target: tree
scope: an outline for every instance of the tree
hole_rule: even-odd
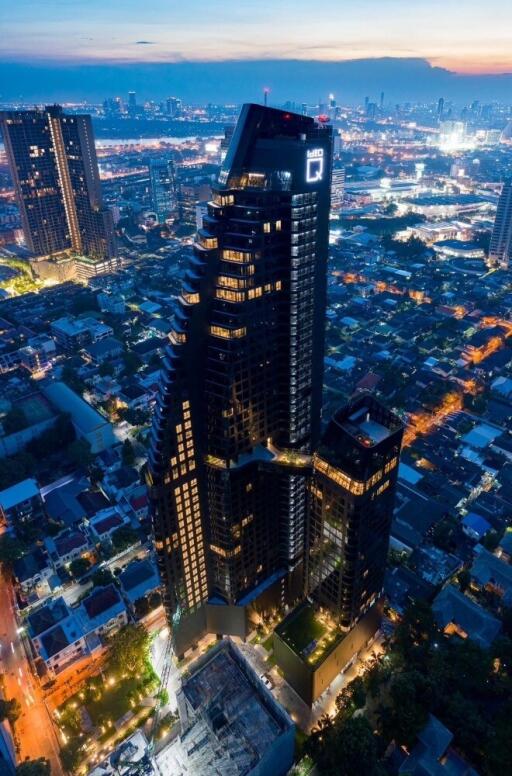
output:
[[[26,449],[36,458],[45,458],[54,453],[60,453],[77,437],[69,415],[66,413],[60,413],[54,424],[37,437],[29,442]]]
[[[146,630],[142,625],[129,624],[112,636],[109,646],[109,653],[108,660],[110,668],[116,673],[142,674],[149,657],[150,636]]]
[[[62,370],[61,376],[61,380],[70,388],[81,396],[85,388],[85,383],[80,378],[72,367],[65,365]]]
[[[366,702],[366,690],[365,683],[362,677],[356,677],[340,692],[336,698],[335,702],[338,712],[350,717],[356,710],[364,707]]]
[[[411,671],[397,675],[390,686],[391,708],[384,707],[381,719],[384,736],[386,740],[394,740],[401,745],[412,746],[418,734],[427,722],[430,690],[429,681],[418,671]]]
[[[94,586],[99,587],[107,586],[108,585],[115,581],[115,579],[111,571],[107,568],[100,568],[93,572],[91,576],[92,581]]]
[[[91,452],[91,447],[88,441],[84,439],[77,439],[68,446],[67,450],[67,454],[69,458],[77,467],[86,468],[93,462],[93,456]]]
[[[0,563],[1,563],[8,568],[12,568],[13,563],[21,557],[25,553],[27,549],[23,543],[9,534],[5,533],[0,536]]]
[[[70,570],[74,577],[78,578],[84,575],[91,565],[90,561],[85,558],[80,557],[70,562]]]
[[[405,658],[410,657],[415,647],[424,647],[429,648],[431,644],[438,635],[438,633],[431,608],[427,603],[417,600],[410,605],[406,610],[402,619],[395,631],[394,638],[394,644],[400,654]]]
[[[111,537],[112,545],[114,549],[117,553],[121,552],[141,540],[137,532],[129,526],[121,526],[114,531]]]
[[[317,763],[320,773],[326,776],[370,776],[376,776],[382,772],[378,759],[378,751],[377,742],[368,721],[361,715],[331,726],[322,736],[317,757]]]
[[[0,721],[8,720],[11,725],[15,724],[21,713],[21,706],[19,702],[14,698],[9,700],[0,699]]]
[[[16,772],[16,776],[51,776],[50,762],[45,758],[39,758],[36,760],[27,760],[23,763],[17,766]]]
[[[7,435],[11,434],[23,429],[27,426],[27,420],[24,413],[20,407],[13,406],[2,420],[2,424],[4,431]]]
[[[98,368],[98,372],[101,377],[113,376],[114,372],[114,368],[110,362],[106,361],[102,361]]]
[[[122,358],[124,366],[124,370],[127,375],[132,375],[139,370],[142,365],[142,362],[139,356],[135,352],[128,351],[123,354]]]
[[[5,489],[27,477],[34,475],[35,461],[33,456],[27,452],[21,452],[15,455],[0,459],[0,489]]]
[[[461,592],[465,592],[470,582],[471,577],[469,571],[466,569],[462,569],[459,573],[457,577],[457,581],[459,585]]]
[[[124,464],[130,466],[135,462],[135,454],[134,450],[133,445],[130,440],[126,438],[123,443],[122,448],[122,459]]]

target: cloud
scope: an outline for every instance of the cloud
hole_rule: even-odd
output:
[[[139,41],[135,41],[135,45],[155,45],[156,42],[154,41],[142,40],[137,40]]]

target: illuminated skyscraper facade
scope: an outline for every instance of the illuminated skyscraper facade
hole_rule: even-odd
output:
[[[351,629],[381,599],[393,512],[403,426],[402,422],[371,396],[362,394],[333,416],[313,457],[310,516],[308,523],[307,590],[313,599],[330,611],[335,621],[344,629]]]
[[[308,117],[250,104],[242,110],[187,271],[170,346],[164,359],[162,384],[153,426],[148,476],[156,546],[166,591],[165,603],[172,622],[178,655],[205,631],[247,635],[251,608],[268,598],[284,602],[302,593],[309,480],[312,454],[320,437],[332,131]]]
[[[37,256],[49,256],[68,251],[104,262],[116,256],[112,218],[109,210],[103,206],[100,182],[90,115],[64,114],[60,106],[50,106],[42,110],[4,112],[0,116],[3,137],[17,196],[27,246]]]
[[[177,196],[174,166],[172,160],[151,160],[149,167],[150,183],[151,204],[157,216],[159,223],[163,223],[176,212],[177,204]]]
[[[492,265],[496,265],[502,268],[508,268],[512,262],[512,178],[504,183],[502,191],[498,203],[494,226],[491,238],[489,252],[489,260]]]

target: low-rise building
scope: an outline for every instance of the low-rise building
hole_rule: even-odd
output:
[[[53,568],[46,553],[41,548],[37,548],[18,559],[13,566],[14,577],[24,593],[27,593],[48,581],[54,573]]]
[[[455,635],[463,639],[469,639],[485,649],[489,647],[499,634],[501,630],[501,625],[500,621],[452,585],[448,585],[440,592],[434,600],[432,606],[435,621],[440,629],[446,634],[451,636]]]
[[[86,554],[90,548],[89,540],[81,530],[68,530],[61,533],[56,537],[46,537],[45,543],[49,556],[56,570],[67,565]]]
[[[30,478],[21,481],[14,485],[0,492],[0,522],[2,521],[13,526],[30,523],[34,520],[40,520],[44,513],[44,509],[39,487],[35,480]]]
[[[129,525],[129,520],[115,507],[111,507],[100,511],[92,518],[88,522],[88,529],[93,543],[100,543],[111,540],[112,534],[119,528],[124,525]]]
[[[512,606],[512,566],[482,547],[480,548],[477,556],[470,570],[471,587],[476,590],[484,590],[495,593],[502,601],[505,606]]]
[[[132,561],[119,576],[119,580],[123,594],[126,600],[132,605],[159,589],[161,583],[155,563],[148,559]]]
[[[65,384],[60,382],[53,382],[42,388],[43,395],[61,412],[65,412],[69,414],[77,436],[87,441],[91,447],[91,452],[95,454],[117,443],[111,424],[92,407]]]

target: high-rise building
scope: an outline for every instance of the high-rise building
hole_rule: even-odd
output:
[[[136,95],[135,91],[128,91],[128,99],[127,112],[130,117],[134,117],[137,112],[137,108]]]
[[[166,101],[166,111],[169,116],[173,118],[180,116],[182,111],[182,102],[179,98],[173,97],[169,97]]]
[[[331,185],[331,210],[336,211],[341,210],[343,201],[345,186],[345,173],[346,175],[345,167],[332,168]]]
[[[4,112],[0,116],[3,137],[20,210],[26,245],[37,256],[52,256],[66,251],[85,256],[94,261],[108,262],[116,256],[112,217],[109,210],[103,204],[91,119],[89,115],[65,114],[59,106],[50,106],[42,110]]]
[[[438,101],[437,108],[437,117],[442,118],[444,111],[444,98],[440,97]]]
[[[512,178],[504,183],[498,203],[494,226],[491,238],[489,252],[489,260],[491,264],[499,266],[503,268],[508,268],[512,261]]]
[[[151,205],[157,216],[159,223],[163,223],[171,216],[176,213],[177,205],[177,196],[174,164],[172,160],[158,159],[150,161],[149,168]]]
[[[382,593],[393,511],[403,424],[368,393],[359,393],[332,418],[312,458],[312,469],[309,482],[308,524],[304,599],[277,627],[274,636],[274,656],[286,679],[309,705],[320,697],[334,679],[352,663],[356,654],[369,646],[380,624],[382,609]]]
[[[322,606],[329,610],[343,628],[352,629],[364,614],[378,601],[382,593],[393,511],[403,426],[402,422],[370,395],[362,394],[334,415],[313,458],[313,473],[311,487],[311,518],[309,523],[307,593]]]
[[[179,655],[206,631],[247,636],[252,609],[268,601],[284,602],[302,594],[309,479],[311,475],[311,456],[320,438],[332,130],[309,117],[256,105],[244,105],[234,133],[187,272],[170,344],[164,359],[162,381],[153,425],[148,477],[156,547],[165,588],[164,603],[172,623],[176,650]]]

